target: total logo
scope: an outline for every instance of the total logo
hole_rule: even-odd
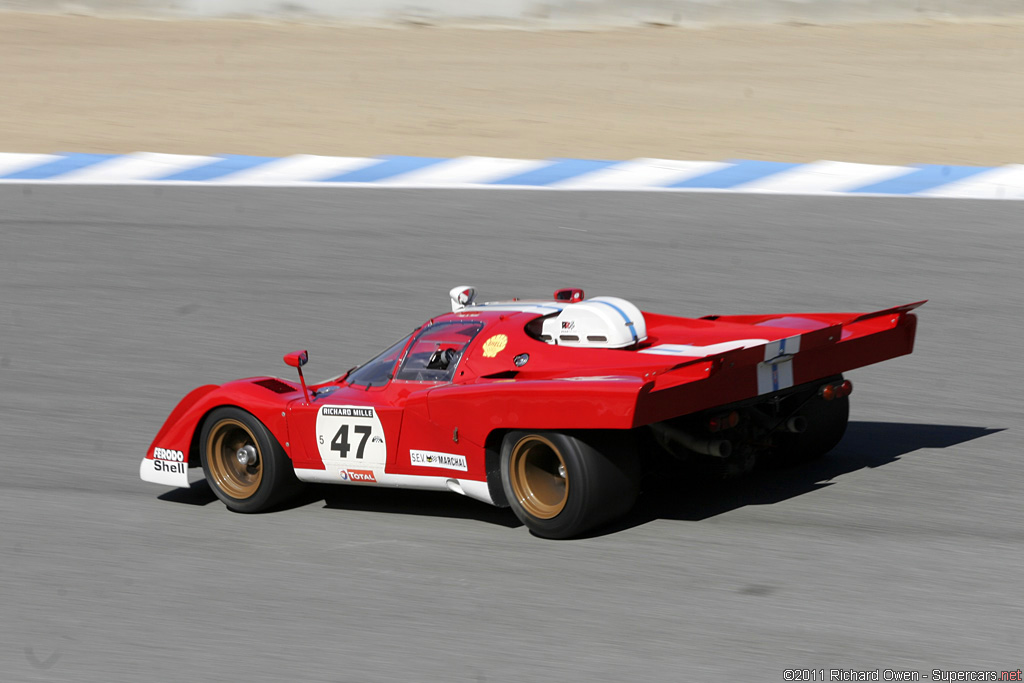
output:
[[[341,480],[345,481],[358,482],[377,483],[373,470],[344,469],[340,471]]]

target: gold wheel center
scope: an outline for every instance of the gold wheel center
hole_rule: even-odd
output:
[[[235,419],[229,418],[218,421],[209,434],[206,445],[206,450],[209,468],[216,485],[228,496],[238,499],[246,499],[255,494],[262,480],[262,454],[255,437],[249,427]],[[253,463],[239,461],[238,453],[242,449],[249,450],[249,446],[257,454]]]
[[[530,515],[542,519],[550,519],[562,512],[568,499],[569,485],[566,463],[558,448],[549,440],[540,436],[533,435],[522,438],[514,447],[510,459],[510,479],[513,490],[519,502]]]

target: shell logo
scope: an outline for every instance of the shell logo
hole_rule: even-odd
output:
[[[495,357],[506,347],[508,340],[507,336],[503,334],[499,334],[491,337],[485,341],[482,348],[484,358],[491,358]]]

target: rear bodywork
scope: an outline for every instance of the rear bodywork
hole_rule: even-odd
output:
[[[200,435],[204,417],[219,406],[235,406],[250,412],[268,428],[290,458],[300,479],[317,482],[448,489],[490,502],[501,503],[493,476],[495,440],[509,430],[632,430],[733,404],[766,401],[856,368],[911,353],[916,331],[915,303],[869,313],[807,313],[689,318],[635,311],[610,298],[604,303],[621,314],[623,330],[612,329],[606,337],[625,340],[622,348],[587,347],[584,337],[576,344],[558,342],[558,329],[570,330],[573,302],[512,302],[467,307],[429,320],[418,332],[443,323],[473,322],[480,329],[453,361],[454,371],[444,381],[391,379],[380,386],[355,386],[343,375],[303,391],[299,383],[268,376],[199,387],[181,400],[153,441],[139,470],[144,481],[188,487],[188,468],[200,466]],[[332,451],[329,445],[341,414],[352,415],[353,428],[365,435],[356,455],[350,455],[347,440]],[[399,376],[417,338],[415,333],[390,373]]]

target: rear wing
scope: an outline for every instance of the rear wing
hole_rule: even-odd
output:
[[[923,300],[916,302],[891,308],[863,314],[846,323],[850,324],[874,318],[897,314],[901,315],[913,310],[925,304],[929,300]]]
[[[766,343],[681,362],[652,373],[638,397],[633,426],[639,426],[742,400],[764,396],[870,364],[911,353],[916,331],[916,317],[908,314],[927,301],[913,303],[863,314],[851,314],[840,322]],[[836,314],[824,314],[819,317],[835,319]]]

